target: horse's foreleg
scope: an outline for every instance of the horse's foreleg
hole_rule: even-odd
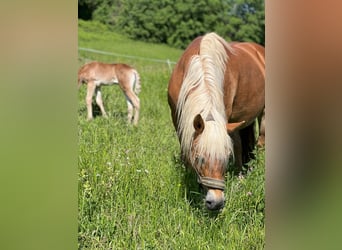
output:
[[[87,93],[86,97],[87,113],[87,120],[91,120],[93,118],[92,109],[92,98],[94,94],[95,90],[95,83],[93,81],[89,81],[87,84]]]
[[[100,109],[102,114],[105,118],[109,118],[108,117],[105,111],[103,104],[102,95],[100,89],[100,87],[96,87],[95,91],[96,93],[96,102]]]
[[[233,140],[234,158],[234,169],[233,169],[235,173],[238,173],[242,171],[243,162],[242,159],[242,147],[241,138],[238,130],[230,134],[232,140]]]
[[[258,117],[259,129],[259,135],[257,145],[259,147],[263,147],[265,144],[265,108],[261,116]]]
[[[130,123],[132,122],[133,112],[134,110],[134,113],[133,124],[136,125],[138,124],[139,116],[140,105],[140,101],[137,95],[132,91],[128,91],[125,93],[128,107],[128,122]]]

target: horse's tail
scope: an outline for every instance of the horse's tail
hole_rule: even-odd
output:
[[[133,70],[134,76],[135,76],[135,80],[133,89],[136,94],[138,95],[141,91],[141,85],[140,76],[138,72],[136,71],[138,70]]]

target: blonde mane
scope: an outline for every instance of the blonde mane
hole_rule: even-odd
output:
[[[182,152],[189,157],[190,162],[194,163],[194,158],[191,153],[194,132],[193,121],[197,114],[201,114],[205,124],[205,128],[201,134],[195,150],[197,154],[201,155],[205,154],[209,157],[209,161],[220,160],[227,164],[229,155],[233,153],[232,139],[228,135],[226,129],[226,121],[225,108],[223,98],[224,73],[229,59],[225,49],[233,50],[223,39],[214,33],[209,33],[204,36],[201,41],[199,54],[192,57],[182,84],[177,105],[178,129],[177,131],[181,141]]]

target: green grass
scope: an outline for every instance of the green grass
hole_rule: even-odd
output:
[[[91,122],[86,122],[85,85],[80,89],[79,96],[78,128],[79,138],[79,225],[78,233],[79,249],[263,249],[265,244],[264,205],[264,150],[259,151],[255,161],[251,162],[251,168],[244,177],[227,176],[226,206],[221,213],[210,212],[205,209],[198,186],[192,173],[187,171],[179,159],[179,144],[171,120],[170,112],[167,102],[167,88],[170,72],[167,64],[87,53],[80,51],[80,65],[87,60],[97,60],[106,62],[118,61],[134,65],[140,73],[142,82],[142,91],[139,96],[141,100],[141,117],[138,127],[129,126],[126,122],[127,109],[125,99],[118,86],[103,87],[104,105],[110,117],[106,120],[99,115]],[[169,48],[162,45],[153,45],[133,41],[111,32],[99,24],[80,22],[79,31],[79,46],[124,54],[177,61],[182,51]]]
[[[79,20],[79,31],[78,35],[79,39],[79,46],[104,51],[115,53],[119,54],[130,55],[137,57],[142,57],[161,60],[168,60],[176,62],[177,61],[182,52],[181,50],[169,47],[165,45],[159,44],[154,44],[136,41],[133,41],[126,37],[117,33],[112,32],[102,24],[98,23],[92,23],[81,20]],[[110,61],[114,58],[111,56],[104,58]],[[138,59],[138,63],[144,64],[146,62]],[[128,60],[135,65],[136,59],[132,60]],[[83,56],[87,54],[85,53],[80,55]],[[127,60],[125,57],[123,60]]]

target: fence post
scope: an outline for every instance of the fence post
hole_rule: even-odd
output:
[[[172,73],[172,69],[170,60],[168,59],[167,58],[167,62],[170,72],[171,73]]]

